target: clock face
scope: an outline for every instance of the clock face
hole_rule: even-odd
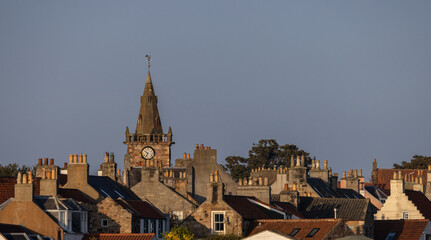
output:
[[[143,159],[149,160],[153,158],[154,158],[155,154],[155,152],[153,148],[148,146],[144,147],[141,151],[141,155]]]

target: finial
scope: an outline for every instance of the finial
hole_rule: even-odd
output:
[[[150,67],[151,59],[151,55],[147,55],[145,56],[147,59],[147,66],[149,70]]]

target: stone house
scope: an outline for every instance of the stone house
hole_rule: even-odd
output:
[[[45,236],[49,236],[56,240],[80,240],[87,231],[88,214],[86,209],[71,199],[62,199],[55,196],[34,196],[34,187],[32,173],[30,172],[27,174],[18,174],[17,182],[15,185],[14,197],[0,205],[0,223],[6,224],[21,225],[37,234]],[[44,183],[42,179],[40,184]],[[50,175],[50,180],[53,180]]]
[[[425,195],[420,191],[405,190],[405,183],[402,176],[402,172],[400,171],[398,172],[393,172],[393,178],[390,182],[390,194],[385,202],[379,211],[375,215],[375,220],[388,220],[411,219],[431,219],[431,203]]]
[[[225,185],[225,189],[226,195],[236,195],[238,185],[232,178],[217,162],[217,153],[216,149],[212,149],[208,146],[204,146],[203,144],[196,144],[192,159],[189,154],[184,154],[184,159],[176,159],[175,166],[177,168],[184,168],[188,184],[187,186],[187,190],[197,202],[202,203],[206,200],[206,187],[209,182],[208,177],[211,173],[218,171],[220,179]]]
[[[101,227],[94,232],[101,233],[155,233],[154,239],[162,239],[162,234],[169,229],[169,218],[148,203],[140,200],[127,200],[119,198],[116,201],[109,197],[107,197],[97,204],[98,214],[99,215],[94,217],[101,222]]]
[[[353,235],[353,233],[345,223],[340,219],[298,219],[284,220],[274,219],[268,220],[257,220],[252,222],[247,233],[248,239],[253,236],[262,232],[267,231],[272,231],[276,233],[282,234],[293,239],[334,239],[341,238],[347,236]]]
[[[207,185],[207,190],[206,201],[199,206],[195,211],[179,225],[187,228],[198,237],[206,237],[212,234],[232,234],[242,236],[247,230],[249,225],[253,220],[260,219],[285,219],[292,216],[285,213],[281,208],[267,204],[253,197],[226,195],[224,193],[224,185],[220,180],[218,172],[211,174],[210,181]]]
[[[338,218],[343,220],[355,234],[369,237],[373,237],[373,228],[374,214],[377,209],[372,205],[368,199],[357,199],[335,198],[323,198],[303,197],[299,197],[298,210],[308,219],[329,219]]]

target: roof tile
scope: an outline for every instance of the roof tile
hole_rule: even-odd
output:
[[[429,221],[430,220],[424,219],[419,220],[374,220],[374,239],[386,239],[388,233],[396,233],[394,240],[400,239],[407,240],[420,239],[423,232]]]

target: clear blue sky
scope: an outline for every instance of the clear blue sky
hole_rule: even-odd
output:
[[[183,152],[193,153],[195,143],[202,143],[217,149],[219,163],[228,155],[246,156],[252,144],[263,138],[274,138],[281,144],[295,144],[322,160],[327,159],[335,172],[362,168],[368,179],[373,158],[378,158],[379,167],[391,168],[393,163],[409,160],[413,154],[431,155],[431,112],[429,108],[431,83],[431,1],[154,1],[0,1],[0,151],[2,164],[14,162],[33,166],[39,157],[55,158],[57,164],[62,165],[71,153],[87,153],[93,174],[97,171],[105,151],[114,152],[121,169],[126,148],[122,143],[126,125],[134,130],[139,109],[139,98],[143,91],[146,74],[145,54],[151,54],[153,58],[151,71],[164,130],[172,126],[174,136],[173,159],[181,157]]]

